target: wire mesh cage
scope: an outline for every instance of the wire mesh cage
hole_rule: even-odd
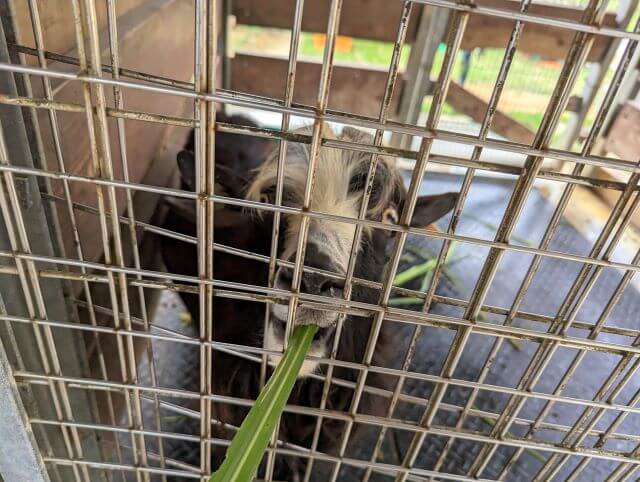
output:
[[[260,480],[635,480],[640,462],[639,290],[634,279],[640,258],[635,232],[639,172],[638,157],[610,156],[602,147],[620,103],[632,95],[640,41],[637,2],[625,3],[616,17],[606,0],[580,1],[580,8],[530,2],[429,0],[292,2],[146,0],[3,1],[0,43],[0,199],[1,218],[0,471],[4,480],[207,480],[244,415],[267,378],[301,312],[323,313],[314,320],[332,319],[295,390],[258,473]],[[289,29],[285,59],[232,52],[230,14],[240,23]],[[385,40],[384,69],[347,68],[335,60],[341,44],[357,34]],[[366,166],[351,214],[336,206],[317,209],[318,192],[344,182],[342,164],[354,159]],[[309,264],[311,231],[340,225],[347,234],[340,247],[347,256],[335,271]],[[271,159],[272,191],[249,197],[239,175],[222,187],[220,180],[239,165],[252,177],[262,167],[229,155],[235,145],[253,161]],[[456,192],[444,221],[417,222],[425,194]],[[386,249],[379,277],[366,277],[358,267],[365,251],[380,255],[375,237],[384,236]],[[370,215],[377,191],[390,192],[393,176],[401,180],[402,202]],[[307,160],[295,200],[288,197],[288,164],[295,155]],[[601,214],[581,192],[586,188],[606,191],[613,201]],[[323,57],[315,63],[298,58],[306,34]],[[510,83],[530,81],[535,103],[509,93]],[[525,56],[541,46],[554,61],[548,72]],[[282,315],[282,344],[268,344],[276,308]],[[523,107],[537,115],[522,124],[508,114]],[[322,277],[323,290],[303,289],[309,274]],[[468,120],[446,123],[446,108],[462,112]],[[328,151],[340,161],[327,184]],[[575,212],[592,223],[583,229],[567,220]],[[249,113],[257,122],[234,122],[231,113]],[[384,165],[392,172],[380,188],[375,181]],[[142,18],[156,36],[137,35]],[[253,243],[258,224],[265,228],[259,250]],[[276,282],[282,270],[290,270],[287,288]],[[394,341],[381,356],[386,333]],[[344,357],[341,343],[357,347]],[[484,60],[469,52],[486,47]],[[181,185],[172,176],[180,165]]]

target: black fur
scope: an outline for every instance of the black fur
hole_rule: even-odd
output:
[[[216,137],[216,181],[230,196],[241,197],[254,169],[265,160],[270,149],[274,147],[271,142],[253,137],[219,133]],[[213,336],[216,341],[261,347],[265,307],[263,303],[233,300],[216,296],[214,303]],[[213,357],[213,393],[247,399],[255,399],[259,391],[260,364],[216,351]],[[216,226],[214,236],[215,242],[265,255],[269,254],[273,218],[267,215],[259,218],[244,212],[237,212],[240,223],[232,227]],[[268,264],[222,253],[217,251],[214,257],[215,279],[266,286]],[[392,236],[380,230],[374,230],[371,236],[363,237],[363,244],[356,267],[355,277],[382,282]],[[362,363],[372,321],[363,317],[346,317],[337,358],[346,361]],[[169,273],[197,276],[197,246],[163,236],[161,250]],[[315,417],[287,413],[282,417],[279,439],[310,448],[316,421]],[[297,381],[288,404],[314,407],[319,407],[324,382],[310,378]],[[344,428],[344,422],[324,418],[318,451],[336,455]],[[294,480],[305,468],[305,458],[278,457],[274,476],[275,480]],[[383,323],[373,364],[387,366],[391,364],[392,335],[387,324]],[[353,391],[333,384],[329,394],[326,409],[348,413]],[[229,424],[240,425],[247,411],[244,407],[215,403],[213,417]],[[192,219],[187,219],[179,212],[170,209],[164,227],[171,230],[195,236],[196,227]],[[388,408],[388,399],[365,394],[357,412],[383,416]],[[355,284],[352,295],[353,300],[378,303],[379,292]],[[198,295],[180,293],[197,327],[199,317]],[[367,378],[367,384],[390,389],[391,381],[371,373]],[[334,371],[334,377],[355,381],[358,375],[357,371],[339,368]],[[252,121],[239,116],[228,118],[219,115],[218,121],[252,126]],[[182,153],[183,161],[193,160],[193,135]],[[224,449],[216,449],[212,455],[214,468],[222,461]],[[326,328],[320,333],[332,343],[334,328]],[[214,437],[231,438],[234,433],[216,429]],[[405,192],[397,192],[394,201],[400,207]],[[314,470],[313,480],[325,480],[326,475]],[[351,436],[351,444],[357,435],[357,429]],[[182,188],[190,188],[189,183],[185,183]]]

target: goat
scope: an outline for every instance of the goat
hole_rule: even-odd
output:
[[[273,141],[219,132],[216,138],[216,188],[229,195],[262,202],[275,203],[278,151]],[[357,218],[370,163],[371,154],[322,147],[318,159],[310,209],[317,212]],[[317,271],[336,273],[344,278],[355,233],[355,225],[312,218],[309,223],[304,265],[320,269],[302,273],[300,292],[332,297],[343,297],[344,284]],[[270,308],[270,321],[264,333],[264,304],[216,297],[214,301],[213,338],[217,341],[277,350],[282,348],[288,307],[285,302],[273,303]],[[270,251],[273,215],[237,210],[232,225],[216,222],[214,236],[215,242],[265,255]],[[390,159],[381,156],[376,169],[366,218],[388,223],[397,223],[406,199],[406,192],[401,175]],[[213,356],[213,393],[254,400],[259,392],[260,364],[218,351]],[[366,228],[358,246],[354,276],[377,282],[383,281],[396,234],[392,231]],[[263,262],[216,251],[214,258],[215,279],[267,286],[268,265]],[[310,155],[308,145],[290,142],[287,146],[282,204],[301,207]],[[365,317],[345,316],[336,357],[344,362],[362,362],[373,321]],[[321,358],[330,356],[339,314],[300,307],[296,314],[295,324],[314,323],[320,327],[312,343],[311,354]],[[292,405],[320,407],[324,382],[309,376],[323,369],[314,361],[307,359],[289,400]],[[198,276],[196,248],[166,236],[162,243],[163,258],[169,272]],[[454,192],[418,198],[412,221],[412,226],[428,226],[451,210],[457,198]],[[283,441],[311,447],[316,417],[285,412],[278,437]],[[278,259],[295,260],[301,215],[282,214]],[[344,422],[326,417],[323,422],[317,450],[335,455],[343,432]],[[172,208],[163,227],[179,232],[196,236],[195,210]],[[195,163],[192,137],[177,158],[184,188],[195,188]],[[304,458],[278,457],[274,477],[279,480],[297,480],[305,466]],[[393,334],[383,322],[374,354],[374,364],[389,365],[392,358]],[[348,411],[354,390],[332,384],[326,403],[326,410]],[[213,417],[222,422],[239,426],[247,412],[245,407],[215,403]],[[322,136],[371,144],[372,136],[347,126],[339,136],[329,127],[325,127]],[[388,401],[366,393],[361,400],[358,412],[383,416]],[[376,304],[379,296],[379,290],[354,284],[351,300]],[[275,275],[275,288],[291,290],[292,269],[280,265]],[[199,319],[199,306],[197,294],[180,293],[194,321]],[[354,381],[359,371],[337,367],[333,377]],[[391,380],[371,373],[366,380],[369,385],[388,388]],[[236,124],[255,125],[246,118],[236,117],[227,120]],[[222,460],[223,452],[222,448],[213,452],[214,466]],[[278,356],[269,356],[271,363],[277,362]],[[317,472],[314,480],[325,480]],[[309,133],[307,127],[297,133]]]

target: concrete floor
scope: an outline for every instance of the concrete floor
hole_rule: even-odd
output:
[[[474,181],[457,233],[492,240],[513,186],[513,181],[487,178]],[[543,262],[521,306],[522,310],[554,316],[581,266],[577,263],[548,258]],[[437,293],[468,300],[488,250],[472,245],[458,244],[452,261],[447,266],[448,272]],[[161,386],[197,387],[198,367],[197,352],[190,348],[178,349],[179,345],[157,342],[154,347]],[[592,398],[620,357],[608,354],[588,353],[568,383],[563,395],[576,398]],[[485,383],[514,388],[537,347],[537,343],[520,341],[516,344],[504,343],[486,379]],[[504,256],[486,299],[487,304],[509,308],[532,257],[522,253],[509,253]],[[450,329],[428,328],[422,331],[411,370],[438,375],[454,334]],[[537,246],[554,207],[534,189],[515,230],[514,242]],[[622,276],[615,269],[605,269],[577,315],[577,320],[594,323]],[[454,379],[476,380],[494,340],[491,336],[472,335],[455,372]],[[154,322],[180,332],[193,333],[181,302],[175,294],[166,292]],[[630,286],[607,321],[607,325],[638,329],[640,294]],[[560,347],[533,390],[550,394],[578,351]],[[440,470],[455,474],[464,474],[481,447],[480,443],[457,440]],[[566,222],[562,222],[549,249],[583,255],[588,253],[592,243]],[[542,465],[540,459],[550,457],[548,452],[533,453],[526,450],[505,479],[511,481],[531,480]],[[411,438],[411,433],[391,429],[385,442],[383,462],[398,464],[397,450],[404,454]],[[432,469],[447,439],[428,435],[416,462],[416,467]],[[458,176],[434,174],[427,177],[422,188],[425,193],[458,190],[461,180]],[[565,424],[572,424],[582,411],[577,405],[555,404],[544,421]],[[577,480],[586,481],[604,480],[617,464],[604,460],[593,460]],[[509,397],[493,392],[481,391],[474,407],[499,414]],[[165,453],[173,458],[196,462],[197,445],[183,442],[165,443]],[[184,433],[197,433],[197,425],[187,418],[164,413],[162,429]],[[481,475],[488,478],[495,478],[514,449],[501,447]],[[349,447],[347,456],[368,459],[378,430],[372,429],[366,442],[357,447]],[[408,380],[403,389],[404,393],[428,398],[433,389],[433,384]],[[393,418],[412,421],[419,421],[422,409],[400,403]],[[444,398],[445,403],[463,405],[470,394],[468,389],[449,387]],[[616,400],[625,404],[640,388],[640,376],[634,376]],[[631,414],[619,428],[619,433],[640,434],[640,416]],[[519,417],[535,419],[544,406],[544,402],[531,400],[525,404]],[[492,427],[483,419],[470,417],[464,427],[488,434]],[[439,249],[439,241],[410,237],[409,244],[435,252]],[[558,432],[539,430],[533,434],[533,440],[560,442]],[[450,412],[439,410],[435,424],[453,426],[458,419]],[[362,470],[344,468],[339,480],[348,481],[361,480]],[[572,456],[555,480],[563,480],[581,459]],[[596,429],[605,430],[618,414],[610,410],[596,425]],[[436,304],[431,310],[436,313],[461,316],[461,310]],[[516,319],[514,325],[544,332],[546,325]],[[624,451],[633,450],[632,444],[611,440],[604,447]],[[409,325],[396,324],[402,339],[407,344],[413,330]],[[597,336],[600,341],[629,344],[631,340],[605,334]],[[586,337],[586,331],[571,329],[571,336]],[[400,364],[406,347],[399,347],[396,364]],[[588,436],[582,444],[589,448],[596,440]],[[486,321],[504,323],[500,317],[489,317]],[[317,464],[318,478],[327,467]],[[152,417],[148,417],[144,425],[153,427]],[[522,429],[513,429],[512,434],[522,436]],[[388,477],[376,476],[372,480],[393,480]]]

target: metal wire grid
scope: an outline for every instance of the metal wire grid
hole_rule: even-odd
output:
[[[639,465],[640,436],[616,432],[628,414],[639,414],[640,392],[627,403],[615,401],[640,365],[640,331],[606,326],[606,320],[639,268],[640,250],[630,263],[612,261],[611,256],[638,205],[638,163],[593,156],[591,152],[640,39],[638,26],[631,32],[599,26],[608,1],[591,0],[580,23],[528,14],[530,0],[522,0],[518,12],[441,0],[405,1],[379,116],[375,119],[327,110],[334,46],[338,30],[342,1],[332,0],[320,85],[315,108],[292,103],[304,0],[296,0],[286,91],[282,101],[215,88],[216,14],[214,2],[196,1],[196,42],[195,83],[187,83],[119,68],[114,0],[107,0],[112,65],[101,65],[95,0],[73,0],[78,59],[46,51],[36,1],[29,0],[36,48],[16,47],[24,54],[37,56],[39,67],[2,63],[1,70],[43,79],[45,99],[0,95],[1,103],[47,109],[56,151],[56,170],[12,166],[0,125],[0,207],[11,241],[11,251],[0,251],[0,256],[13,260],[15,266],[3,266],[2,272],[20,277],[30,316],[0,315],[9,330],[16,323],[31,324],[37,336],[45,373],[34,373],[17,366],[15,379],[49,388],[56,410],[57,420],[30,419],[32,426],[59,426],[68,454],[44,457],[49,466],[70,466],[75,480],[90,480],[89,468],[135,474],[137,480],[149,480],[152,474],[205,479],[212,469],[209,457],[201,456],[201,467],[193,467],[164,456],[162,439],[199,442],[201,455],[229,442],[211,437],[211,403],[222,402],[247,406],[253,402],[211,393],[212,351],[221,350],[266,365],[268,350],[214,342],[211,330],[215,296],[270,302],[277,298],[290,300],[288,333],[299,305],[375,317],[363,363],[346,363],[335,358],[341,322],[331,356],[318,360],[328,366],[326,375],[312,375],[325,381],[320,408],[288,406],[287,410],[317,417],[314,439],[311,449],[279,442],[275,435],[267,457],[267,479],[271,478],[275,454],[309,458],[305,480],[309,479],[314,460],[333,463],[332,481],[337,479],[342,464],[365,469],[364,481],[374,472],[390,475],[398,481],[431,479],[478,480],[497,449],[503,446],[515,449],[499,477],[504,479],[525,449],[551,454],[535,478],[546,481],[559,472],[571,456],[582,459],[568,479],[574,481],[594,458],[619,462],[607,480],[630,480]],[[416,159],[407,205],[397,226],[390,226],[365,219],[365,208],[355,220],[308,211],[320,146],[371,152],[370,185],[379,153]],[[528,146],[486,138],[523,29],[529,21],[574,30],[575,38],[533,144]],[[437,129],[455,58],[470,14],[491,15],[515,20],[514,26],[479,134],[470,136]],[[425,128],[388,121],[388,109],[398,75],[398,63],[413,2],[452,9],[445,57]],[[75,210],[92,212],[100,218],[105,263],[86,262],[79,241],[75,259],[37,255],[31,251],[15,185],[17,174],[57,180],[64,185],[64,197],[49,197],[65,204],[78,242]],[[199,193],[133,183],[128,179],[124,122],[129,119],[195,128]],[[228,198],[214,193],[214,130],[280,139],[277,197],[274,205]],[[628,40],[627,46],[580,154],[546,148],[596,34]],[[295,263],[277,260],[277,221],[274,226],[271,256],[262,256],[218,244],[212,239],[214,203],[248,206],[273,212],[304,215]],[[299,293],[307,227],[312,217],[356,224],[356,234],[345,282],[345,298],[340,300]],[[588,257],[548,249],[573,191],[578,184],[618,190],[620,197]],[[476,169],[508,173],[518,177],[515,190],[494,241],[454,233]],[[133,344],[135,338],[181,343],[200,347],[200,389],[196,392],[158,387],[150,344],[151,386],[140,386]],[[461,194],[446,233],[408,227],[424,173],[429,162],[467,167]],[[143,288],[180,290],[200,294],[200,340],[153,325],[145,316],[141,319],[130,315],[128,287],[135,287],[144,308]],[[584,266],[556,317],[520,311],[520,304],[544,258],[571,260]],[[198,237],[194,238],[136,221],[130,192],[146,191],[195,200],[198,210]],[[136,243],[136,228],[198,244],[198,278],[142,269]],[[526,247],[510,243],[510,236],[537,177],[567,184],[539,247]],[[434,294],[452,241],[491,248],[483,270],[469,302]],[[409,233],[443,240],[432,282],[425,293],[392,286],[404,244]],[[93,332],[99,355],[101,379],[71,377],[62,373],[51,331],[53,327]],[[390,268],[382,284],[354,277],[355,249],[364,226],[399,231]],[[67,173],[60,143],[57,111],[85,113],[96,177],[88,177]],[[90,318],[87,322],[71,323],[50,319],[39,288],[41,277],[81,281]],[[508,250],[533,255],[533,260],[511,308],[488,306],[483,303],[502,256]],[[540,347],[515,388],[486,384],[485,379],[503,341],[510,339],[532,340]],[[441,375],[427,375],[409,370],[415,345],[424,326],[450,327],[457,331]],[[621,356],[618,364],[592,400],[567,397],[562,391],[586,354],[595,351]],[[281,207],[284,162],[287,142],[310,143],[312,156],[302,208]],[[224,251],[269,263],[269,287],[249,286],[214,279],[213,252]],[[123,109],[123,93],[128,88],[194,99],[193,118],[177,118]],[[401,369],[371,365],[377,337],[384,320],[414,325],[415,329]],[[85,459],[79,430],[105,431],[129,434],[133,464],[127,464],[117,445],[116,462]],[[215,124],[216,102],[283,114],[280,131]],[[575,320],[580,307],[605,267],[625,271],[622,279],[596,324]],[[495,338],[490,356],[476,382],[455,379],[453,374],[472,332]],[[69,389],[104,390],[109,400],[108,424],[76,422],[69,403]],[[554,394],[533,389],[558,347],[574,347],[578,352]],[[455,439],[473,440],[483,444],[465,476],[443,473],[440,468]],[[349,435],[355,423],[377,426],[380,430],[371,460],[356,460],[345,456]],[[414,439],[399,466],[378,462],[382,442],[389,428],[413,432]],[[375,129],[373,146],[321,138],[322,123],[330,122]],[[316,452],[322,419],[344,420],[346,428],[337,457]],[[200,420],[200,434],[195,436],[162,431],[159,414],[162,407]],[[98,334],[107,333],[117,336],[122,382],[108,380]],[[448,441],[432,471],[413,467],[426,435],[443,435]],[[352,388],[355,394],[348,413],[326,412],[324,408],[331,383]],[[82,83],[83,105],[56,101],[49,80],[54,78]],[[385,419],[357,413],[363,392],[381,394],[391,401]],[[507,167],[478,160],[485,147],[528,156],[523,168]],[[510,396],[506,409],[498,414],[473,408],[474,400],[481,389]],[[107,116],[117,120],[124,179],[115,179],[107,132]],[[446,140],[475,147],[469,160],[430,154],[434,140]],[[555,403],[573,404],[582,414],[573,426],[549,423],[544,419]],[[422,140],[418,152],[382,147],[382,134],[388,131],[416,136]],[[586,165],[604,166],[632,173],[628,183],[604,181],[581,174]],[[95,185],[98,209],[73,202],[69,186],[73,181]],[[366,284],[381,290],[378,305],[349,301],[352,283]],[[416,313],[387,305],[392,291],[423,298],[423,309]],[[294,289],[290,293],[273,288],[273,276],[277,265],[294,266]],[[392,418],[399,400],[425,408],[419,424]],[[437,386],[428,400],[401,392],[406,379],[429,381]],[[489,435],[463,429],[465,418],[480,415],[496,422]],[[464,407],[445,403],[442,398],[450,385],[473,390]],[[398,380],[392,392],[365,385],[369,372],[392,375]],[[290,115],[314,120],[312,136],[288,133]],[[90,283],[109,285],[111,308],[93,305]],[[518,417],[521,407],[530,399],[543,400],[546,407],[534,421]],[[435,301],[461,307],[466,311],[462,317],[435,315],[428,310]],[[127,427],[118,426],[110,394],[125,395]],[[533,440],[533,433],[542,427],[562,433],[563,442],[555,444]],[[135,266],[124,266],[121,227],[129,229]],[[437,410],[453,411],[459,419],[455,427],[440,427],[432,423]],[[543,157],[574,163],[571,174],[542,169]],[[636,443],[636,449],[624,454],[604,448],[606,440],[621,439]],[[162,400],[159,396],[200,400],[199,413]],[[359,370],[356,384],[333,377],[333,366]],[[546,332],[522,329],[511,324],[516,317],[545,323]],[[142,424],[142,403],[155,406],[155,425],[152,430]],[[116,215],[116,188],[126,191],[127,217]],[[503,325],[478,321],[480,310],[505,316]],[[79,66],[75,74],[48,68],[48,59]],[[616,345],[596,339],[601,332],[622,335],[629,343]],[[598,421],[611,410],[618,416],[606,431],[594,429]],[[97,312],[111,314],[114,326],[97,326]],[[159,439],[157,455],[146,450],[145,437]],[[107,106],[104,88],[114,88],[114,107]],[[587,435],[599,438],[595,448],[581,445]],[[510,430],[513,425],[526,428],[525,437],[515,437]],[[55,265],[59,269],[41,270],[35,263]],[[581,329],[585,338],[569,334],[570,328]]]

